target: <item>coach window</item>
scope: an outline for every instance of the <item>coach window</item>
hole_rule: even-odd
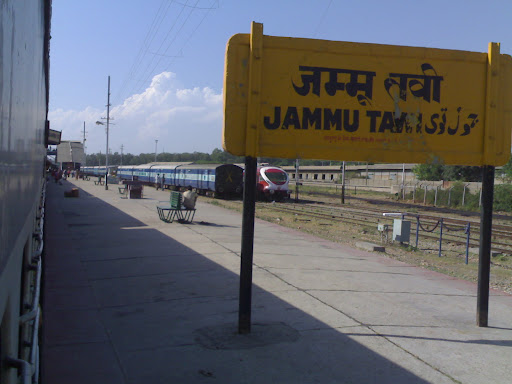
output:
[[[318,178],[318,174],[314,174],[314,180],[317,180]]]
[[[324,174],[322,174],[322,180],[325,180],[326,179],[326,175]]]
[[[334,180],[334,175],[332,174],[331,173],[330,178],[331,181]]]
[[[303,177],[303,175],[301,174],[299,174],[299,179],[302,179]]]

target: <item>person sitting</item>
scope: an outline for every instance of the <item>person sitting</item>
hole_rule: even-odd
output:
[[[192,187],[188,186],[187,191],[183,193],[183,205],[188,209],[194,209],[195,207],[196,201],[198,196],[197,193],[192,190]]]

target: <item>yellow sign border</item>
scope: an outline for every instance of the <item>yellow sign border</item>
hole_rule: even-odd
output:
[[[437,162],[447,164],[470,165],[504,165],[510,157],[512,116],[512,57],[500,54],[498,43],[490,43],[488,54],[483,53],[411,47],[393,46],[264,36],[262,24],[252,23],[251,34],[239,34],[232,37],[227,44],[225,68],[223,148],[234,155],[258,157],[262,156],[288,158],[308,158],[380,162],[400,162],[416,163]],[[269,101],[262,99],[262,90],[266,76],[263,72],[263,61],[266,57],[266,50],[279,50],[282,49],[299,49],[311,55],[329,54],[358,55],[362,54],[394,58],[417,57],[424,61],[432,59],[459,62],[474,61],[485,68],[485,95],[476,95],[485,102],[484,116],[480,119],[483,129],[480,142],[471,151],[455,146],[448,151],[426,146],[422,151],[407,149],[407,139],[367,151],[365,142],[340,143],[339,147],[331,145],[327,146],[317,142],[305,142],[293,137],[294,132],[290,133],[290,140],[285,142],[266,141],[261,110]]]

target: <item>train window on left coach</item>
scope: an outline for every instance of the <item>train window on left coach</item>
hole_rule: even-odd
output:
[[[287,179],[287,174],[281,170],[277,169],[267,169],[266,171],[265,169],[265,174],[268,179],[275,184],[280,185],[286,183]]]

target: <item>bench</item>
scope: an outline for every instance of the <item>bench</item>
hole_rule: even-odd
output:
[[[157,211],[159,215],[160,220],[168,223],[172,223],[175,219],[181,223],[192,223],[195,213],[196,209],[188,209],[182,205],[182,193],[175,191],[171,191],[169,203],[165,204],[161,204],[157,205]]]

